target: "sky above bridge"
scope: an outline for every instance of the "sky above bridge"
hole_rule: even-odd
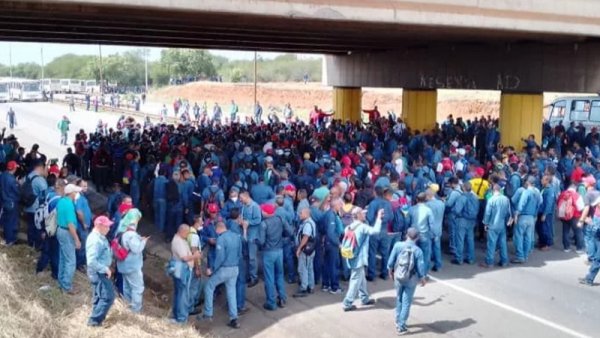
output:
[[[5,42],[0,42],[0,64],[9,65],[12,53],[12,65],[24,62],[33,62],[41,64],[42,60],[42,48],[43,52],[44,63],[48,63],[55,58],[68,53],[72,53],[80,55],[98,55],[99,51],[98,45],[65,44],[43,43]],[[248,60],[253,59],[254,53],[250,51],[236,51],[210,50],[211,53],[232,59],[239,60]],[[129,50],[138,49],[140,47],[114,46],[102,46],[102,53],[104,56],[117,53],[121,53]],[[149,48],[150,52],[150,61],[159,60],[161,48]],[[265,59],[273,58],[281,53],[274,53],[260,52],[260,56]]]

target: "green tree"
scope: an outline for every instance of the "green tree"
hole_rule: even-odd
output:
[[[39,79],[41,75],[41,66],[35,63],[20,63],[13,67],[13,77],[32,79]]]
[[[166,49],[161,52],[161,57],[160,61],[162,65],[167,71],[171,77],[199,76],[204,78],[216,75],[216,68],[213,62],[213,58],[211,54],[203,50],[187,49]]]
[[[89,79],[91,75],[87,65],[97,57],[89,55],[84,55],[66,54],[56,58],[45,66],[45,77],[50,78]]]

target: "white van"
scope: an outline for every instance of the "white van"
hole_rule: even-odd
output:
[[[572,121],[577,125],[581,123],[586,129],[589,132],[591,128],[600,126],[600,96],[580,96],[578,97],[563,97],[555,99],[549,106],[549,114],[548,121],[551,127],[556,127],[562,120],[562,125],[567,129]]]

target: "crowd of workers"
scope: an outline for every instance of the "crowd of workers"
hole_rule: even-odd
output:
[[[117,289],[135,313],[142,311],[144,249],[148,239],[137,231],[143,213],[171,245],[172,257],[167,269],[174,282],[173,322],[186,323],[190,315],[202,313],[197,320],[212,321],[214,292],[224,283],[229,311],[229,326],[239,328],[238,317],[247,311],[245,289],[258,285],[261,264],[265,295],[264,309],[271,311],[287,306],[286,282],[299,285],[294,297],[309,297],[319,286],[321,291],[344,295],[343,311],[356,310],[355,299],[368,306],[374,303],[367,290],[367,281],[392,277],[397,292],[396,325],[399,334],[406,333],[409,309],[417,284],[426,282],[430,273],[442,270],[442,237],[454,264],[475,264],[475,239],[487,242],[482,268],[526,263],[535,248],[545,252],[555,245],[554,220],[562,221],[562,249],[588,255],[590,272],[580,283],[591,285],[600,267],[600,207],[600,197],[599,133],[594,129],[587,133],[582,126],[544,126],[542,143],[532,135],[524,140],[523,150],[500,146],[497,120],[487,117],[466,121],[451,117],[431,130],[412,131],[399,119],[369,110],[369,124],[322,119],[285,123],[141,125],[132,120],[114,129],[103,128],[88,134],[80,130],[62,164],[54,163],[49,167],[36,146],[26,156],[14,136],[4,137],[0,160],[4,167],[0,182],[5,244],[15,244],[19,207],[23,204],[28,228],[28,243],[42,251],[36,270],[43,271],[49,263],[62,291],[73,293],[72,279],[77,268],[86,270],[95,291],[90,325],[101,325],[114,299],[112,276],[116,277]],[[108,196],[105,214],[93,215],[87,197],[87,179]],[[511,235],[515,253],[510,260],[507,241]],[[340,279],[350,282],[346,290],[341,290]]]

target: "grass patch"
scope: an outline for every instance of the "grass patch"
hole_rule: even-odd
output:
[[[169,307],[162,293],[147,289],[144,296],[144,312],[141,316],[131,313],[123,302],[117,298],[102,328],[90,328],[86,325],[91,309],[91,290],[86,275],[77,272],[74,281],[74,288],[80,292],[74,296],[65,295],[59,291],[56,283],[47,272],[40,276],[34,274],[36,261],[38,254],[26,245],[17,245],[9,248],[4,247],[0,248],[0,337],[78,338],[83,337],[125,337],[129,338],[146,337],[171,337],[175,338],[198,337],[198,332],[190,326],[178,326],[167,323],[166,319],[169,312]]]

